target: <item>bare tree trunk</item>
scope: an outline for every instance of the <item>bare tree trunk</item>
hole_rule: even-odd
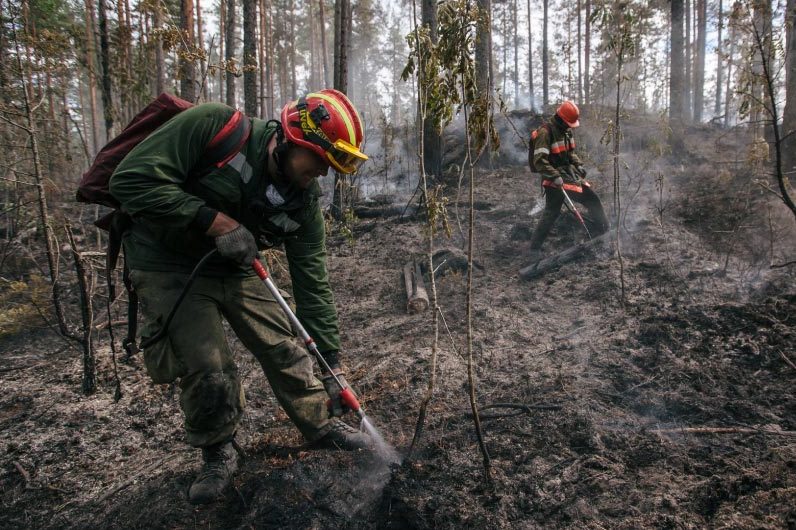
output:
[[[513,49],[514,69],[513,73],[514,95],[514,105],[515,109],[519,107],[519,73],[518,50],[519,43],[518,32],[518,0],[513,0],[512,5],[513,44]]]
[[[312,0],[307,2],[306,6],[308,14],[308,19],[306,22],[309,26],[309,47],[310,61],[309,84],[309,89],[312,91],[319,89],[318,72],[319,74],[318,60],[316,32],[316,22]]]
[[[549,0],[543,0],[543,42],[542,59],[543,81],[543,105],[546,107],[549,103],[549,62],[548,39],[548,6]]]
[[[266,20],[266,8],[264,0],[258,0],[259,18],[259,33],[257,43],[259,67],[258,103],[259,117],[262,119],[267,119],[268,111],[266,96],[267,76],[267,68],[268,60],[266,56],[267,25]]]
[[[676,123],[683,121],[684,83],[684,53],[683,30],[683,0],[671,0],[671,50],[669,100],[669,117],[672,122]]]
[[[319,13],[321,37],[321,47],[323,70],[323,78],[324,84],[327,88],[331,84],[329,76],[328,57],[326,30],[326,24],[324,0],[318,0],[319,6]]]
[[[196,0],[195,6],[197,27],[196,39],[197,45],[199,49],[204,49],[203,25],[201,11],[201,4],[200,0]],[[203,55],[200,60],[200,70],[204,77],[207,67],[207,62]],[[207,88],[207,83],[203,82],[200,97],[206,101],[208,97]]]
[[[75,339],[77,338],[67,324],[61,298],[61,290],[59,282],[59,260],[57,243],[48,208],[45,187],[45,178],[42,169],[35,117],[35,109],[32,104],[31,87],[26,78],[28,73],[27,69],[23,64],[19,38],[17,32],[17,24],[11,24],[11,32],[16,53],[16,61],[22,87],[25,126],[16,126],[24,131],[29,138],[33,165],[33,177],[37,194],[37,201],[39,212],[39,219],[43,228],[47,260],[52,291],[52,300],[59,330],[63,336]],[[23,24],[24,28],[27,32],[27,24]]]
[[[491,13],[492,9],[491,0],[477,0],[480,16],[483,17],[478,24],[476,32],[475,55],[476,84],[480,97],[491,97],[491,91],[493,80],[491,62],[492,51],[491,40],[492,25],[491,20]]]
[[[244,111],[247,116],[257,116],[257,71],[256,24],[256,0],[243,0],[243,71],[244,93]]]
[[[582,26],[581,13],[582,9],[581,0],[577,0],[577,5],[577,93],[578,103],[583,103],[582,64],[582,37],[581,30]]]
[[[100,54],[102,69],[102,97],[106,134],[106,141],[109,141],[113,135],[114,115],[111,80],[108,24],[105,4],[105,0],[99,0],[97,4],[98,6],[98,16],[100,36]]]
[[[220,101],[225,101],[225,93],[224,89],[226,70],[224,66],[226,58],[225,52],[226,34],[226,4],[225,0],[220,0],[219,5],[219,44],[218,61],[219,65],[218,72],[218,84],[219,94],[217,99]]]
[[[226,33],[225,37],[226,41],[226,54],[225,58],[226,68],[226,104],[231,107],[236,107],[236,81],[235,52],[236,47],[235,42],[236,35],[235,10],[235,0],[220,0],[226,2],[226,23],[225,25]]]
[[[88,74],[88,94],[91,123],[91,153],[93,157],[99,151],[99,128],[97,112],[96,73],[95,61],[96,57],[95,40],[94,7],[93,0],[86,0],[85,5],[86,45],[86,59]]]
[[[721,114],[721,102],[723,79],[723,66],[724,62],[723,51],[723,29],[724,23],[723,4],[723,0],[719,0],[718,4],[717,19],[717,44],[716,53],[717,59],[716,82],[716,94],[713,114],[715,119]]]
[[[728,66],[725,93],[724,126],[729,126],[730,119],[732,98],[731,84],[732,82],[732,70],[736,48],[737,30],[734,24],[730,24],[730,37],[729,39],[730,45],[727,62]],[[733,14],[730,20],[732,20],[741,8],[741,3],[737,1],[733,4]]]
[[[290,29],[289,33],[290,59],[291,89],[291,97],[297,97],[297,85],[296,62],[297,55],[296,52],[295,27],[295,5],[294,0],[289,0],[289,19]],[[350,12],[350,6],[349,8],[349,14]],[[349,39],[350,37],[350,31],[349,33]]]
[[[783,161],[782,136],[778,121],[779,114],[777,102],[779,95],[779,91],[775,84],[775,74],[772,68],[774,60],[774,56],[772,52],[772,40],[770,23],[761,30],[755,26],[753,36],[760,59],[760,66],[762,73],[762,78],[761,82],[764,88],[765,96],[769,106],[766,110],[770,115],[770,124],[775,151],[774,168],[774,175],[778,184],[780,198],[789,209],[796,220],[796,205],[790,195],[791,191],[789,182],[783,170]],[[771,13],[770,9],[771,5],[767,4],[764,8],[769,8],[765,14],[770,17]],[[792,18],[794,14],[788,14]],[[770,22],[770,18],[765,19]]]
[[[585,23],[585,38],[584,61],[584,70],[583,74],[584,82],[584,100],[586,104],[591,103],[591,85],[590,68],[591,46],[591,0],[585,0],[586,4]]]
[[[179,58],[180,68],[180,97],[190,102],[196,101],[196,86],[195,65],[190,55],[193,51],[196,45],[194,30],[193,0],[180,0],[181,12],[181,28],[186,44],[186,50],[187,54]]]
[[[435,124],[435,117],[427,114],[422,121],[423,130],[423,142],[424,170],[431,179],[432,182],[441,175],[442,169],[442,140],[441,135]],[[422,25],[428,28],[432,43],[436,44],[438,40],[437,15],[437,4],[436,0],[422,0]]]
[[[508,52],[507,40],[508,32],[508,16],[507,9],[505,6],[503,10],[503,15],[501,18],[502,29],[501,30],[503,43],[502,48],[502,67],[501,71],[502,85],[501,92],[504,98],[507,92],[506,85],[507,84],[508,70],[507,58]]]
[[[532,27],[531,4],[530,0],[527,0],[528,35],[528,61],[529,71],[528,73],[529,77],[530,109],[535,111],[534,83],[533,68],[533,50]]]
[[[692,61],[691,24],[692,2],[696,0],[685,0],[685,31],[684,52],[685,56],[684,65],[684,88],[683,119],[688,122],[693,121],[692,100],[692,91],[693,87],[692,80]]]
[[[269,119],[275,115],[274,60],[273,23],[273,16],[272,18],[273,9],[272,0],[265,0],[265,3],[267,15],[265,19],[266,23],[266,31],[267,39],[265,45],[267,52],[267,73],[268,111],[267,115]]]
[[[119,103],[118,114],[122,123],[128,123],[130,118],[131,100],[131,96],[130,91],[123,88],[130,85],[132,78],[130,66],[132,61],[132,35],[129,23],[129,17],[126,12],[124,0],[117,0],[116,4],[117,12],[117,38],[118,60],[116,70]]]
[[[155,97],[164,92],[165,90],[165,60],[162,39],[159,37],[155,37],[155,52],[156,72]],[[163,22],[163,13],[159,3],[154,7],[154,29],[161,29]]]
[[[96,363],[93,345],[94,315],[92,300],[94,285],[94,273],[89,262],[88,264],[79,251],[70,226],[67,224],[65,228],[74,260],[81,301],[82,329],[83,332],[80,341],[83,347],[83,369],[82,390],[85,395],[92,395],[96,390]]]
[[[786,10],[786,46],[785,69],[786,73],[785,90],[785,104],[782,123],[782,140],[783,170],[787,178],[796,178],[796,0],[788,0]]]
[[[335,7],[334,74],[334,88],[344,93],[347,93],[348,69],[348,42],[350,38],[349,31],[350,4],[349,0],[335,0]],[[332,211],[334,218],[341,221],[345,208],[345,195],[346,175],[335,171],[335,182],[332,205]]]
[[[428,406],[432,400],[435,388],[437,371],[437,359],[439,332],[438,316],[439,312],[433,261],[434,235],[433,216],[431,212],[425,168],[424,139],[425,124],[427,107],[424,82],[425,76],[425,62],[419,50],[417,75],[418,97],[418,113],[421,123],[419,130],[421,137],[418,143],[420,150],[419,157],[421,182],[423,186],[423,196],[427,208],[428,228],[427,266],[432,293],[433,327],[433,336],[431,358],[431,371],[425,396],[420,406],[414,434],[409,450],[408,458],[411,459],[412,454],[423,433]],[[419,35],[416,20],[416,1],[412,1],[412,21],[416,41],[419,42]],[[433,8],[436,19],[436,4]],[[423,0],[424,11],[427,0]]]
[[[707,16],[707,0],[697,0],[698,29],[695,58],[696,56],[694,87],[694,119],[697,123],[701,123],[703,115],[704,99],[705,64],[706,46]]]

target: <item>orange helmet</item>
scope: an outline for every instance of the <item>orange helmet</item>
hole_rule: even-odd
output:
[[[318,92],[311,93],[284,106],[281,115],[281,124],[287,138],[290,142],[312,150],[337,170],[347,174],[354,173],[368,157],[360,150],[363,140],[363,125],[360,117],[350,100],[342,93],[333,89],[325,89]]]
[[[579,126],[579,110],[576,104],[571,101],[565,101],[557,108],[556,115],[560,118],[571,128],[575,128]]]

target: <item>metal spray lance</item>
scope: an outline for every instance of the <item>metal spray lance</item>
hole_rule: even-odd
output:
[[[257,258],[252,263],[252,267],[257,275],[264,283],[282,309],[310,352],[314,354],[323,368],[330,373],[340,388],[342,389],[340,393],[340,399],[343,404],[355,412],[361,421],[366,421],[366,416],[362,408],[354,394],[350,386],[342,384],[341,380],[334,373],[326,360],[321,354],[314,340],[308,333],[293,312],[281,294],[265,268]]]

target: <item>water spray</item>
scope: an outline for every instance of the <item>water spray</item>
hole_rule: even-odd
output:
[[[274,297],[277,302],[310,352],[314,354],[322,368],[330,374],[341,389],[340,398],[342,404],[352,410],[360,420],[361,429],[367,432],[372,438],[380,455],[385,459],[398,461],[397,454],[386,442],[367,417],[350,386],[342,383],[339,377],[335,374],[326,360],[320,352],[314,340],[308,333],[289,306],[271,278],[268,272],[259,260],[255,258],[252,264],[254,271],[263,282]]]

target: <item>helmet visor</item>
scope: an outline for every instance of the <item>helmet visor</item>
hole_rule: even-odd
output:
[[[334,168],[343,173],[350,174],[356,172],[364,161],[368,160],[368,156],[363,153],[356,147],[349,143],[342,140],[337,140],[326,153],[327,157]]]

